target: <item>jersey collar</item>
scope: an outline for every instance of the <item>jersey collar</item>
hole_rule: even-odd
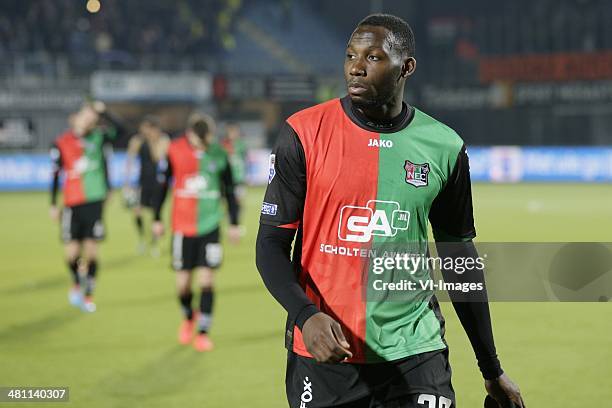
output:
[[[379,133],[394,133],[403,129],[409,125],[414,116],[414,108],[402,102],[402,111],[396,117],[385,123],[376,122],[368,118],[355,108],[349,96],[347,95],[340,99],[340,101],[345,114],[358,126],[369,131]]]

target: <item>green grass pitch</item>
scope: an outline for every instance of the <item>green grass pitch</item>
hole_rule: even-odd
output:
[[[262,189],[251,189],[245,204],[246,237],[238,247],[226,246],[225,264],[218,274],[216,312],[212,336],[217,348],[209,354],[198,354],[190,348],[179,346],[175,339],[180,316],[168,255],[169,237],[164,239],[164,255],[159,259],[135,255],[136,236],[131,217],[114,194],[106,210],[107,239],[101,250],[96,314],[86,315],[69,306],[66,298],[69,281],[59,240],[59,226],[48,220],[48,195],[41,193],[5,193],[0,196],[1,229],[0,296],[0,386],[69,386],[71,407],[207,407],[285,407],[283,330],[284,312],[267,293],[254,266],[254,244]],[[491,307],[498,351],[507,373],[520,384],[529,408],[559,407],[610,406],[612,399],[612,304],[494,303]],[[480,241],[612,241],[612,188],[607,185],[474,185],[476,223]],[[458,406],[468,408],[481,407],[485,391],[468,342],[449,304],[444,304]]]

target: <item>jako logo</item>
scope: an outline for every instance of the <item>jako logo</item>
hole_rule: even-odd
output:
[[[392,237],[396,235],[398,230],[407,230],[409,225],[410,212],[401,210],[399,203],[392,201],[369,200],[365,207],[348,205],[343,207],[340,212],[340,218],[338,232],[339,239],[344,241],[359,242],[369,242],[373,236],[381,236]]]
[[[309,379],[308,377],[305,377],[303,382],[304,386],[304,388],[303,392],[301,396],[300,408],[306,408],[306,404],[312,401],[313,397],[312,388],[312,384]]]
[[[382,147],[389,148],[393,147],[393,142],[390,140],[369,139],[368,146],[369,147]]]

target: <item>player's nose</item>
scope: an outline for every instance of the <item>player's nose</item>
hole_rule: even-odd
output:
[[[365,65],[361,59],[359,58],[358,58],[354,60],[356,61],[351,62],[351,66],[350,67],[349,72],[351,76],[366,76],[367,74],[365,67]]]

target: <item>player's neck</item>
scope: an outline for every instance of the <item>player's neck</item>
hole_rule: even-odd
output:
[[[403,92],[397,94],[385,104],[378,106],[354,106],[358,111],[371,121],[383,123],[390,122],[399,116],[403,108]]]
[[[72,129],[72,133],[77,137],[83,137],[85,136],[87,132],[86,129],[85,129],[78,127],[73,127]]]
[[[351,99],[348,95],[340,100],[345,112],[354,123],[363,128],[370,131],[389,133],[396,132],[404,128],[410,123],[414,115],[414,110],[406,104],[401,101],[401,108],[400,113],[394,116],[390,119],[375,120],[365,115],[361,107],[352,103]]]
[[[356,106],[357,111],[359,112],[368,119],[375,122],[382,123],[386,123],[391,122],[395,118],[401,113],[402,107],[401,102],[399,106],[394,105],[390,106],[387,104],[382,106],[376,107],[368,107]]]
[[[207,151],[207,144],[203,143],[196,143],[188,138],[189,145],[195,150],[203,153]]]

